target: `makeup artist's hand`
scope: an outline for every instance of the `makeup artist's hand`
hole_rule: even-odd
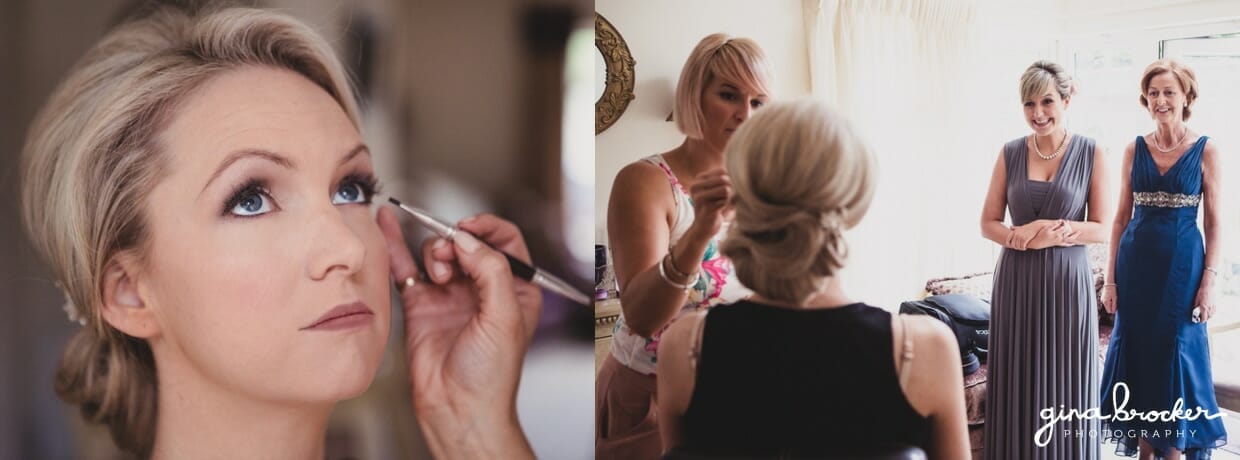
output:
[[[422,252],[429,276],[401,293],[405,317],[406,347],[415,413],[436,458],[532,458],[532,453],[517,422],[515,400],[523,359],[540,312],[543,297],[538,287],[513,277],[503,255],[478,241],[468,232],[529,263],[529,252],[518,229],[511,223],[489,214],[461,221],[454,243],[435,237],[424,242]],[[421,279],[391,208],[380,208],[377,220],[387,241],[392,273],[398,284],[409,276]]]
[[[730,178],[723,168],[718,168],[703,173],[697,176],[694,183],[688,190],[695,211],[694,219],[689,231],[693,235],[699,238],[713,238],[719,231],[723,223],[730,215],[731,210],[730,201],[734,194]]]

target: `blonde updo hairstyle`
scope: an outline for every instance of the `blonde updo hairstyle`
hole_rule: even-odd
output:
[[[680,74],[674,97],[673,118],[677,128],[689,138],[703,139],[704,116],[701,105],[703,92],[712,80],[717,77],[749,86],[764,94],[769,94],[768,83],[771,77],[765,54],[755,41],[747,38],[735,38],[718,32],[703,38],[692,51]]]
[[[1140,102],[1143,107],[1149,108],[1149,101],[1146,95],[1152,78],[1164,73],[1171,73],[1179,83],[1185,96],[1186,106],[1182,108],[1183,121],[1187,121],[1191,115],[1191,107],[1198,96],[1198,87],[1194,71],[1178,61],[1171,59],[1160,59],[1147,66],[1143,73],[1140,83],[1141,89]]]
[[[810,100],[770,104],[756,113],[737,130],[724,150],[726,169],[733,179],[735,216],[721,249],[732,262],[741,283],[764,297],[801,305],[844,265],[846,246],[842,232],[856,225],[866,213],[875,191],[876,165],[870,149],[845,118],[823,104]]]
[[[296,72],[330,93],[357,127],[356,101],[345,72],[329,45],[310,28],[289,16],[247,8],[187,10],[161,7],[150,9],[110,32],[79,61],[34,120],[23,151],[22,202],[25,227],[36,248],[52,270],[84,324],[64,350],[54,382],[59,397],[79,406],[86,420],[107,425],[117,447],[143,457],[149,456],[154,440],[157,409],[157,384],[154,359],[147,341],[126,335],[108,324],[101,316],[103,273],[121,251],[134,254],[140,263],[145,254],[149,230],[145,214],[146,197],[167,169],[169,158],[160,135],[175,114],[179,103],[215,74],[245,66],[263,66]]]
[[[1020,81],[1020,96],[1022,101],[1036,100],[1044,94],[1048,88],[1053,88],[1063,100],[1067,100],[1076,93],[1076,87],[1073,79],[1062,66],[1051,61],[1045,60],[1039,60],[1030,65],[1022,75]]]

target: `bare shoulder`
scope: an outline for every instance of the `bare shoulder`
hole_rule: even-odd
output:
[[[620,191],[640,193],[660,184],[666,184],[665,175],[658,166],[646,161],[639,160],[625,166],[618,172],[613,184],[613,195]]]
[[[926,315],[903,315],[908,337],[913,340],[919,357],[937,353],[944,350],[949,351],[959,349],[954,334],[943,322]],[[923,349],[927,353],[920,353]]]
[[[1208,138],[1204,145],[1202,155],[1203,153],[1203,158],[1214,159],[1219,155],[1219,148],[1218,141],[1214,138]]]
[[[613,183],[608,205],[608,220],[609,232],[616,231],[627,234],[632,234],[634,230],[647,228],[657,220],[670,218],[674,203],[667,179],[663,172],[658,166],[646,161],[637,161],[627,165],[619,171]],[[649,233],[643,230],[641,234]]]
[[[962,391],[959,350],[955,337],[946,324],[928,316],[920,315],[901,315],[900,320],[904,326],[904,336],[912,345],[913,351],[909,369],[900,369],[900,374],[907,374],[907,380],[901,383],[901,387],[910,405],[922,416],[933,416],[945,413],[961,397],[955,394]],[[899,364],[901,355],[898,351],[895,357]],[[896,344],[897,350],[901,349],[902,344]]]

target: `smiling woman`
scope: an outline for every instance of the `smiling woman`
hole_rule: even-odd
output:
[[[370,208],[378,186],[368,150],[361,140],[353,91],[329,46],[306,26],[285,16],[253,9],[186,11],[159,8],[114,30],[88,53],[56,91],[33,124],[23,154],[23,210],[28,233],[71,299],[70,314],[84,324],[64,353],[54,384],[60,397],[79,406],[86,419],[107,425],[118,447],[143,457],[203,457],[228,446],[229,456],[321,458],[328,415],[337,401],[361,394],[374,378],[388,336],[391,317],[390,276],[404,281],[402,293],[414,409],[433,454],[453,457],[531,456],[513,412],[519,367],[542,301],[536,287],[512,279],[502,255],[479,243],[470,233],[507,252],[528,260],[526,247],[514,225],[487,215],[463,222],[454,241],[427,241],[426,264],[452,268],[422,282],[391,211]]]

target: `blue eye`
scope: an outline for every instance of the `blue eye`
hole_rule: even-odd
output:
[[[237,187],[223,206],[223,212],[224,216],[251,217],[259,216],[275,210],[274,201],[262,180],[251,180]]]
[[[369,198],[366,192],[360,184],[355,182],[349,182],[341,185],[333,196],[333,204],[367,203]]]
[[[381,187],[373,174],[365,173],[354,173],[348,175],[342,179],[332,197],[333,204],[370,204],[374,195],[378,192]]]
[[[255,216],[271,211],[270,203],[265,199],[263,195],[257,193],[253,193],[243,197],[232,209],[233,214],[244,216]]]

